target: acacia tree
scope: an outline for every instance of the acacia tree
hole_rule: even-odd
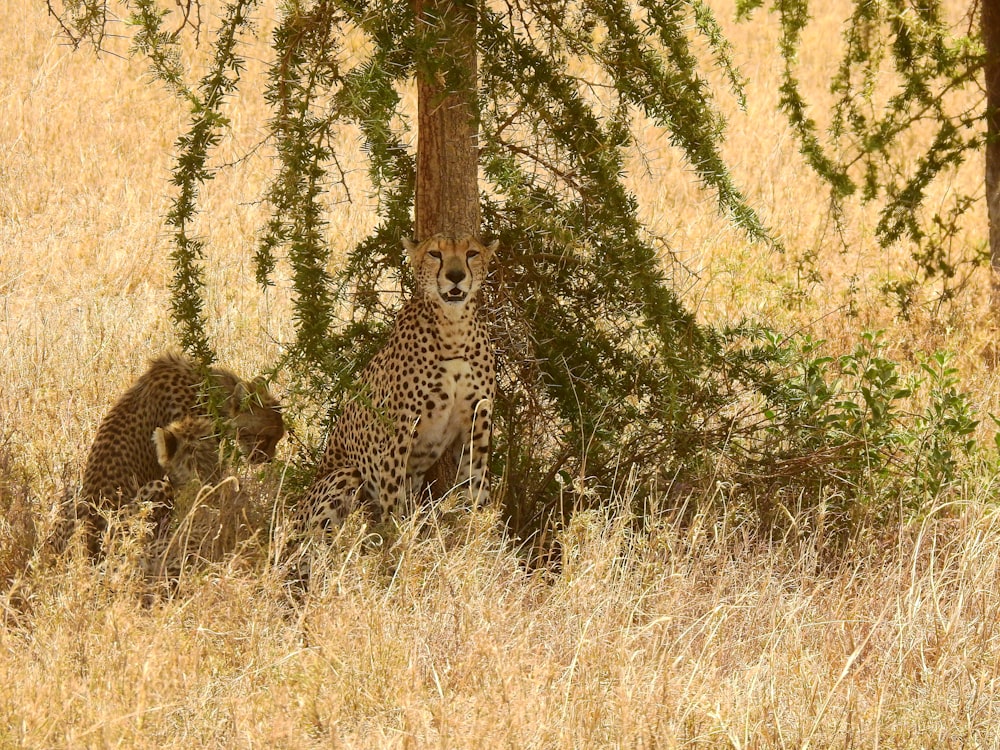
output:
[[[623,163],[640,117],[661,127],[726,213],[753,239],[768,240],[767,232],[730,179],[718,149],[725,128],[699,66],[719,67],[737,98],[743,87],[715,18],[704,1],[513,0],[497,5],[465,0],[289,0],[280,6],[265,94],[273,113],[267,129],[277,165],[266,198],[272,210],[255,253],[256,279],[268,286],[278,263],[288,263],[294,281],[296,334],[282,363],[335,415],[350,392],[353,372],[375,351],[396,306],[378,293],[387,278],[406,277],[399,239],[465,231],[500,239],[503,250],[490,292],[490,313],[501,364],[494,470],[507,479],[509,515],[517,528],[536,527],[563,502],[580,502],[595,475],[604,482],[667,483],[711,449],[733,439],[721,407],[738,381],[758,379],[752,363],[724,353],[724,336],[698,325],[666,285],[657,241],[638,222],[636,201],[623,184]],[[210,260],[210,248],[191,229],[200,187],[213,177],[206,158],[225,136],[228,98],[241,84],[240,40],[252,36],[259,0],[231,0],[208,35],[213,52],[211,69],[196,83],[189,83],[178,40],[201,16],[199,6],[136,0],[114,7],[109,0],[75,0],[52,10],[73,42],[101,44],[110,13],[124,13],[135,30],[133,49],[148,59],[155,74],[191,108],[190,129],[178,139],[173,178],[177,193],[166,221],[173,233],[173,315],[184,347],[206,363],[214,356],[204,326],[202,265]],[[325,234],[325,189],[337,156],[328,145],[345,122],[358,126],[369,158],[371,189],[379,198],[380,222],[336,270],[330,268]],[[401,108],[400,89],[415,77],[419,95],[416,154],[406,144],[410,124]],[[347,30],[363,33],[369,42],[364,58],[350,62],[339,46]]]

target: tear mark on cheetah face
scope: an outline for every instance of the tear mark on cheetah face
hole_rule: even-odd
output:
[[[490,260],[497,249],[498,243],[485,247],[471,238],[453,241],[435,237],[418,244],[404,239],[403,244],[415,273],[417,291],[436,304],[452,319],[461,317],[468,302],[476,296],[482,283],[486,277]]]

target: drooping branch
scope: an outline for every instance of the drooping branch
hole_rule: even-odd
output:
[[[343,17],[335,3],[322,0],[311,6],[288,11],[274,32],[275,61],[271,67],[266,97],[274,112],[270,123],[279,165],[269,191],[272,214],[257,249],[256,258],[256,275],[258,283],[267,284],[276,262],[275,251],[282,246],[287,249],[295,293],[296,340],[290,348],[293,356],[312,362],[322,361],[327,355],[327,339],[332,326],[333,308],[331,281],[327,268],[329,249],[325,231],[325,181],[328,166],[335,158],[328,145],[336,121],[323,112],[320,104],[342,81],[337,57],[339,28]]]
[[[982,122],[990,106],[972,115],[967,91],[983,73],[987,20],[995,0],[973,3],[968,10],[967,32],[952,23],[938,0],[916,3],[896,1],[874,3],[857,0],[843,25],[844,53],[831,77],[830,90],[834,98],[829,129],[824,134],[810,114],[812,107],[797,79],[803,32],[811,20],[809,0],[772,0],[782,30],[778,50],[784,62],[779,104],[800,143],[800,150],[809,165],[830,185],[834,211],[839,211],[847,197],[857,192],[863,202],[878,201],[881,205],[876,235],[883,247],[903,240],[912,244],[912,254],[923,279],[944,276],[942,296],[950,295],[947,279],[954,275],[954,261],[944,259],[961,223],[954,221],[957,207],[969,204],[970,195],[954,195],[950,214],[931,213],[925,204],[931,186],[944,174],[953,172],[984,144],[988,123]],[[740,17],[746,19],[763,0],[741,0]],[[983,40],[974,37],[972,20],[983,9]],[[971,265],[981,262],[981,255],[972,247],[959,262]]]
[[[208,153],[218,144],[227,121],[221,110],[225,100],[237,87],[244,60],[236,53],[240,34],[248,26],[251,12],[259,0],[234,0],[226,8],[215,45],[212,67],[202,79],[197,94],[192,94],[192,123],[189,131],[181,136],[177,141],[178,156],[171,181],[179,190],[166,217],[166,224],[174,229],[174,248],[171,255],[175,270],[174,278],[171,284],[172,316],[179,330],[182,346],[206,367],[216,357],[207,336],[204,315],[204,281],[201,265],[204,255],[205,242],[191,233],[191,224],[197,212],[197,202],[200,186],[214,175],[207,165]]]

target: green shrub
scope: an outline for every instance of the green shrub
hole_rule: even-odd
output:
[[[823,512],[826,524],[845,539],[868,527],[886,528],[919,511],[958,483],[978,448],[973,436],[979,422],[947,353],[938,352],[920,361],[920,374],[902,374],[900,365],[886,357],[885,346],[877,333],[863,333],[853,352],[836,358],[822,354],[823,343],[809,338],[783,339],[773,333],[762,333],[757,358],[779,369],[769,374],[773,385],[762,389],[764,420],[758,428],[740,431],[741,456],[735,472],[744,500],[753,505],[765,530],[784,533],[789,523],[802,524],[802,516]]]

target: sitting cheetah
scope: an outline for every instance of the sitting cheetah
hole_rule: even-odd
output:
[[[498,244],[486,246],[469,236],[453,239],[438,234],[418,244],[403,241],[415,274],[416,292],[401,310],[386,344],[360,373],[360,395],[348,403],[330,434],[316,477],[295,517],[293,527],[307,532],[324,530],[340,523],[359,501],[375,510],[376,520],[383,520],[413,492],[421,492],[427,471],[444,457],[443,465],[451,461],[474,502],[486,502],[489,496],[488,464],[493,404],[496,386],[495,357],[479,312],[478,293]]]
[[[282,416],[276,402],[261,379],[246,383],[228,370],[212,367],[206,380],[192,361],[181,354],[169,353],[152,361],[149,368],[112,408],[102,422],[88,456],[83,476],[81,517],[85,525],[90,552],[96,555],[105,524],[101,513],[117,509],[134,498],[139,490],[164,476],[152,438],[156,429],[165,427],[186,417],[207,415],[207,400],[217,398],[222,402],[221,410],[233,429],[241,450],[252,462],[259,463],[273,458],[277,443],[284,434]]]

